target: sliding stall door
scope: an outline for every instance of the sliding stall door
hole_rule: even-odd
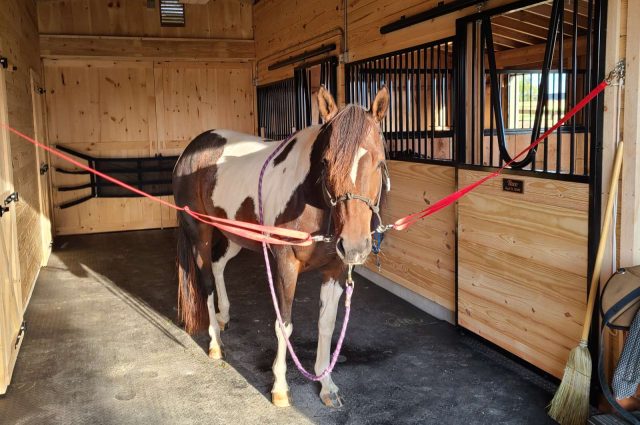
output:
[[[527,160],[513,167],[523,171],[508,172],[483,184],[458,202],[458,324],[557,377],[561,377],[570,351],[579,341],[586,307],[589,252],[589,231],[593,213],[594,151],[590,145],[595,113],[592,105],[547,138]],[[589,91],[597,71],[592,71],[590,49],[597,33],[595,13],[597,0],[582,0],[571,4],[556,0],[553,5],[544,3],[491,15],[481,15],[458,24],[459,39],[466,47],[457,58],[467,64],[459,74],[459,116],[464,128],[458,128],[459,152],[458,188],[462,188],[488,175],[522,150],[556,122]],[[509,26],[532,28],[528,35],[515,37]],[[530,15],[536,19],[538,28],[532,27]]]
[[[20,332],[23,319],[23,302],[18,255],[15,203],[11,203],[0,218],[0,394],[4,394],[9,383],[21,341]],[[11,158],[10,136],[8,130],[0,128],[0,207],[4,207],[4,200],[14,192]],[[8,119],[5,76],[5,71],[0,68],[0,122],[8,123]]]

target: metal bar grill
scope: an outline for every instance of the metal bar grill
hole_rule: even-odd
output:
[[[260,135],[269,139],[279,140],[287,137],[296,126],[296,90],[294,78],[289,78],[278,82],[263,86],[257,88],[258,105],[258,118]]]
[[[269,139],[280,140],[285,138],[295,131],[319,123],[313,122],[312,111],[312,103],[316,100],[312,98],[312,69],[318,67],[320,83],[336,97],[337,83],[337,61],[335,57],[325,59],[307,64],[294,69],[294,77],[258,87],[257,91],[258,103],[258,120],[260,135]]]
[[[461,92],[458,96],[459,103],[466,97],[472,107],[466,115],[459,111],[457,117],[466,121],[471,131],[468,136],[458,132],[461,148],[460,163],[473,166],[498,167],[526,146],[523,139],[536,140],[542,132],[556,122],[591,89],[591,59],[597,52],[593,51],[596,24],[592,10],[597,0],[580,1],[588,6],[588,18],[577,2],[569,3],[565,11],[565,0],[554,0],[551,7],[544,53],[524,64],[503,64],[497,54],[499,50],[502,55],[510,49],[500,37],[493,38],[501,29],[492,28],[492,18],[507,15],[512,11],[505,9],[493,13],[481,13],[474,18],[470,17],[458,26],[465,32],[457,37],[469,52],[470,75],[465,78],[463,73],[457,73]],[[591,134],[590,118],[594,105],[589,106],[547,138],[540,146],[540,152],[530,151],[525,158],[514,164],[512,168],[538,173],[554,174],[559,177],[585,181],[590,174]],[[489,102],[483,101],[486,92]],[[497,136],[497,146],[493,141]]]
[[[386,139],[389,145],[389,155],[391,159],[421,162],[452,163],[454,150],[451,99],[453,88],[453,37],[347,64],[345,69],[347,102],[369,107],[375,95],[382,85],[386,85],[390,93],[390,103],[388,113],[381,125]]]

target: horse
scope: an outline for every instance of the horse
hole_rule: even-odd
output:
[[[331,94],[321,86],[317,95],[319,111],[324,123],[300,130],[282,142],[274,142],[258,137],[227,130],[213,130],[202,133],[190,142],[177,161],[173,174],[173,194],[177,204],[211,216],[258,223],[258,183],[262,166],[280,143],[286,144],[267,167],[263,176],[264,224],[319,234],[332,227],[335,243],[318,242],[309,246],[269,245],[275,268],[275,284],[279,306],[285,326],[286,338],[276,320],[275,330],[278,345],[273,368],[272,402],[277,406],[289,406],[291,401],[286,375],[286,340],[292,333],[291,313],[298,273],[319,269],[321,273],[319,331],[315,371],[318,375],[329,365],[332,336],[347,267],[364,263],[372,248],[371,227],[384,187],[386,169],[384,140],[380,126],[389,105],[389,93],[385,86],[379,90],[369,111],[353,103],[339,110]],[[210,336],[209,357],[216,360],[223,357],[220,333],[229,321],[229,305],[224,278],[225,265],[243,248],[259,250],[262,244],[211,227],[181,210],[178,214],[177,260],[179,287],[178,294],[179,318],[190,335],[207,328]],[[344,403],[329,373],[321,381],[320,398],[327,407],[340,407]],[[214,293],[217,294],[217,313],[214,304]]]

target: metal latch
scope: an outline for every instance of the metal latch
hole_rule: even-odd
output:
[[[24,336],[24,335],[26,328],[26,323],[27,322],[23,321],[20,328],[19,332],[16,338],[16,343],[15,341],[14,349],[17,349],[18,345],[19,347],[20,342]]]

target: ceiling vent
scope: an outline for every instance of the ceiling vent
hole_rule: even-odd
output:
[[[159,0],[160,8],[160,14],[161,26],[185,27],[185,22],[184,5],[178,0]]]

